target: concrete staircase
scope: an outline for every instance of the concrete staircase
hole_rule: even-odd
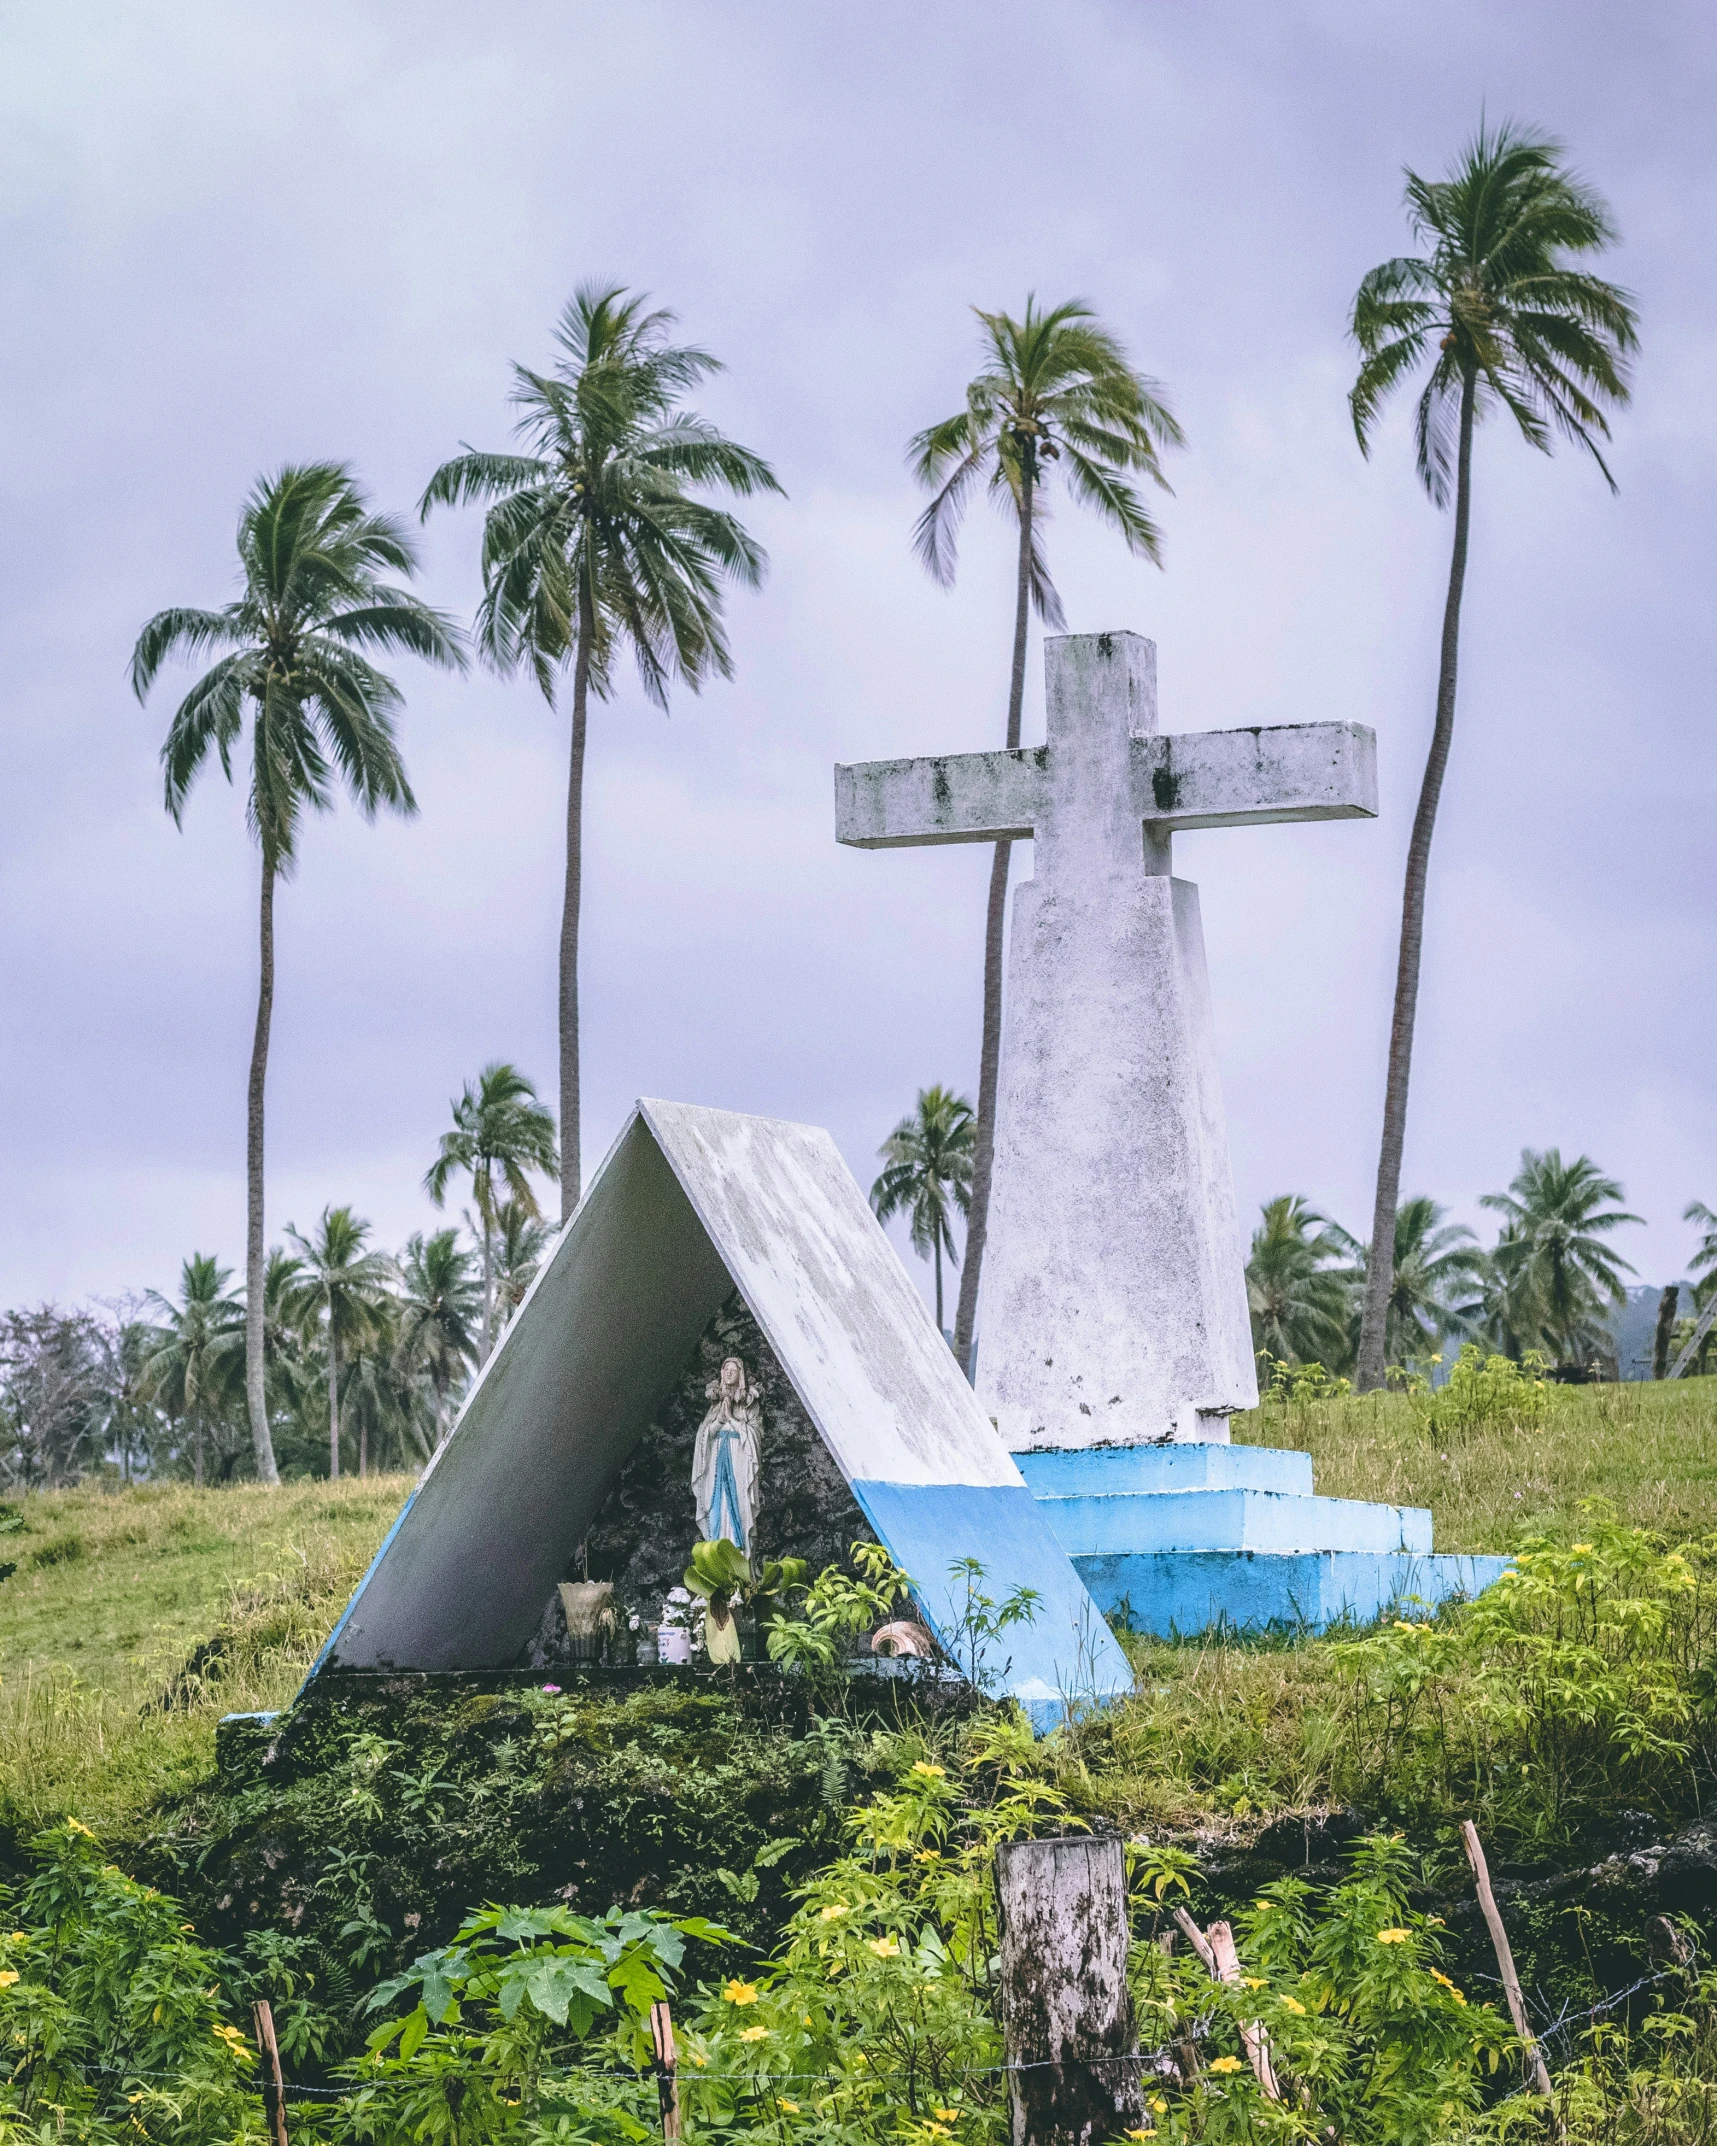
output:
[[[1316,1496],[1310,1456],[1302,1452],[1224,1444],[1185,1443],[1016,1453],[1021,1472],[1099,1607],[1131,1628],[1161,1636],[1188,1636],[1220,1625],[1232,1630],[1323,1629],[1344,1619],[1363,1624],[1390,1610],[1418,1617],[1454,1595],[1472,1597],[1497,1579],[1508,1560],[1498,1556],[1434,1555],[1430,1511]]]

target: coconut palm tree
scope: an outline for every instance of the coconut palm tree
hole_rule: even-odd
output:
[[[1329,1369],[1339,1369],[1348,1352],[1349,1281],[1337,1262],[1351,1249],[1352,1240],[1299,1196],[1281,1196],[1264,1203],[1261,1223],[1254,1233],[1245,1275],[1255,1353],[1293,1364],[1320,1363]]]
[[[739,496],[782,490],[766,462],[679,406],[684,393],[721,367],[712,354],[667,340],[675,316],[616,286],[582,287],[559,319],[554,364],[543,374],[515,364],[512,396],[526,453],[498,454],[466,449],[435,472],[419,508],[487,501],[482,558],[485,591],[477,618],[478,647],[502,675],[527,663],[551,705],[560,673],[572,664],[572,700],[565,887],[560,944],[560,1092],[562,1220],[569,1218],[580,1191],[578,950],[582,873],[582,798],[588,699],[610,697],[615,653],[629,643],[647,696],[665,709],[674,678],[696,691],[710,675],[732,675],[722,615],[722,581],[759,584],[765,556],[734,516],[693,495],[714,486]]]
[[[1483,1195],[1480,1204],[1505,1216],[1505,1227],[1490,1260],[1510,1298],[1516,1333],[1526,1346],[1543,1346],[1563,1364],[1584,1364],[1596,1345],[1605,1307],[1622,1305],[1627,1293],[1622,1277],[1635,1271],[1604,1239],[1616,1228],[1642,1219],[1611,1204],[1624,1196],[1622,1187],[1584,1155],[1564,1164],[1557,1147],[1538,1152],[1526,1148],[1507,1192]]]
[[[1029,295],[1022,319],[978,311],[984,360],[959,412],[916,435],[909,449],[916,475],[933,493],[915,528],[915,549],[933,578],[946,587],[954,581],[959,527],[974,487],[981,482],[1017,529],[1017,564],[1006,746],[1013,751],[1020,743],[1029,614],[1034,606],[1043,622],[1060,628],[1064,618],[1043,545],[1048,483],[1058,462],[1071,495],[1111,524],[1133,552],[1160,564],[1161,535],[1129,477],[1139,474],[1167,490],[1159,461],[1163,447],[1183,441],[1159,383],[1133,370],[1120,344],[1084,303],[1072,301],[1041,311]],[[979,1086],[969,1223],[953,1345],[963,1368],[969,1370],[991,1182],[999,1057],[1005,907],[1011,845],[994,846],[987,907]]]
[[[305,810],[329,810],[342,783],[368,819],[384,806],[407,816],[416,810],[394,734],[401,690],[369,660],[369,653],[409,652],[441,667],[462,668],[464,658],[455,627],[384,574],[413,574],[417,555],[399,523],[372,512],[347,467],[324,463],[284,468],[259,482],[241,513],[237,541],[242,585],[239,596],[220,610],[173,608],[155,614],[137,639],[132,660],[132,688],[142,700],[168,657],[226,650],[182,698],[162,749],[166,807],[180,825],[190,788],[213,754],[228,780],[249,709],[251,730],[247,817],[261,853],[259,993],[248,1085],[245,1376],[247,1408],[258,1476],[266,1485],[278,1482],[265,1394],[264,1100],[274,992],[274,900],[276,881],[291,875]]]
[[[1446,1209],[1421,1194],[1402,1203],[1397,1212],[1392,1255],[1386,1354],[1388,1364],[1399,1365],[1434,1354],[1445,1337],[1466,1334],[1479,1317],[1488,1261],[1469,1228],[1445,1222]],[[1354,1257],[1348,1277],[1356,1309],[1363,1298],[1369,1249],[1342,1233]],[[1355,1316],[1350,1346],[1357,1348],[1359,1319]]]
[[[1501,408],[1530,445],[1549,452],[1557,433],[1585,448],[1614,490],[1599,443],[1610,435],[1604,405],[1619,406],[1629,398],[1625,358],[1637,345],[1635,314],[1625,293],[1573,263],[1612,244],[1616,234],[1604,201],[1566,168],[1559,144],[1509,125],[1490,131],[1483,124],[1446,179],[1430,181],[1406,172],[1406,206],[1424,253],[1387,260],[1365,275],[1355,299],[1351,329],[1362,359],[1349,404],[1361,451],[1369,455],[1374,423],[1391,392],[1430,360],[1415,425],[1418,475],[1435,505],[1454,504],[1453,546],[1444,611],[1434,729],[1408,849],[1381,1144],[1356,1380],[1361,1392],[1381,1385],[1431,840],[1452,739],[1461,610],[1468,551],[1473,434],[1479,421]]]
[[[494,1242],[501,1193],[534,1220],[542,1213],[529,1179],[531,1170],[553,1177],[558,1165],[553,1114],[539,1100],[531,1082],[512,1063],[492,1061],[452,1106],[453,1128],[441,1136],[439,1153],[423,1182],[436,1206],[442,1206],[454,1171],[468,1172],[478,1213],[483,1260],[482,1315],[478,1362],[486,1362],[494,1337]]]
[[[1717,1214],[1702,1202],[1696,1200],[1689,1203],[1683,1212],[1683,1220],[1695,1224],[1702,1232],[1698,1245],[1687,1266],[1688,1275],[1695,1278],[1694,1300],[1702,1310],[1717,1283]]]
[[[496,1210],[494,1244],[495,1333],[499,1336],[523,1300],[537,1274],[550,1233],[542,1220],[511,1198],[501,1203]]]
[[[400,1265],[401,1279],[400,1316],[396,1349],[399,1360],[427,1378],[434,1395],[434,1443],[438,1448],[448,1433],[448,1397],[454,1385],[479,1358],[475,1324],[480,1308],[480,1291],[472,1273],[473,1255],[459,1244],[456,1230],[449,1228],[426,1237],[420,1232],[409,1237]],[[514,1209],[510,1201],[502,1213]]]
[[[393,1289],[385,1289],[372,1300],[368,1321],[354,1333],[343,1354],[341,1373],[341,1418],[344,1431],[357,1430],[360,1474],[366,1474],[372,1455],[380,1467],[389,1459],[403,1467],[428,1458],[432,1450],[433,1417],[423,1385],[400,1348],[401,1301]]]
[[[371,1226],[347,1206],[325,1207],[314,1234],[306,1236],[289,1223],[287,1233],[297,1248],[302,1264],[297,1299],[304,1331],[318,1335],[325,1353],[329,1423],[329,1476],[336,1481],[340,1474],[342,1352],[352,1353],[377,1330],[394,1269],[385,1254],[365,1250]],[[360,1447],[359,1475],[367,1474],[367,1451]]]
[[[142,1397],[160,1406],[185,1427],[192,1441],[194,1483],[201,1489],[205,1474],[205,1442],[213,1417],[236,1401],[242,1389],[245,1314],[242,1299],[226,1293],[232,1272],[210,1255],[193,1254],[183,1265],[177,1304],[151,1289],[144,1300],[157,1321],[143,1343],[138,1382]]]
[[[908,1216],[910,1240],[919,1256],[934,1259],[936,1325],[942,1332],[944,1312],[943,1257],[959,1265],[951,1227],[953,1208],[967,1215],[971,1198],[975,1120],[970,1102],[938,1084],[919,1091],[914,1111],[900,1121],[878,1150],[886,1166],[871,1187],[870,1204],[881,1222],[901,1212]]]

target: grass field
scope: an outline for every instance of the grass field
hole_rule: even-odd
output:
[[[408,1476],[351,1481],[197,1491],[186,1485],[91,1486],[19,1500],[23,1530],[0,1537],[0,1552],[18,1568],[0,1586],[0,1801],[24,1825],[74,1808],[88,1820],[121,1828],[159,1794],[199,1777],[211,1765],[214,1721],[226,1711],[280,1706],[289,1699],[410,1487]],[[218,1631],[228,1639],[219,1661],[183,1674]]]
[[[120,1836],[136,1828],[152,1802],[208,1772],[218,1715],[287,1702],[411,1486],[408,1477],[281,1488],[88,1487],[21,1500],[22,1530],[0,1537],[0,1556],[18,1567],[0,1586],[0,1808],[23,1827],[70,1810]],[[1542,1423],[1456,1431],[1439,1422],[1434,1401],[1397,1395],[1269,1406],[1236,1423],[1240,1440],[1309,1449],[1322,1493],[1431,1506],[1439,1549],[1508,1549],[1524,1529],[1567,1534],[1587,1500],[1604,1500],[1621,1520],[1683,1538],[1717,1533],[1717,1381],[1554,1391]],[[1320,1647],[1146,1649],[1159,1712],[1186,1712],[1186,1734],[1217,1740],[1196,1773],[1221,1784],[1216,1809],[1263,1808],[1315,1798],[1328,1672]],[[1192,1819],[1212,1798],[1175,1783],[1175,1734],[1153,1741],[1154,1802],[1161,1815]]]

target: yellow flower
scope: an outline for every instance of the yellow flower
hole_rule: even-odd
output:
[[[1166,2113],[1167,2107],[1166,2100],[1159,2096],[1153,2098],[1149,2105],[1152,2112],[1158,2114]]]
[[[868,1948],[880,1958],[893,1958],[900,1954],[900,1946],[894,1938],[884,1937],[867,1941]]]
[[[1572,1546],[1573,1555],[1588,1555],[1592,1553],[1594,1546],[1590,1543],[1577,1543]]]
[[[707,2054],[692,2050],[687,2052],[692,2062],[701,2069],[707,2067],[708,2061]]]
[[[1377,1933],[1376,1941],[1381,1944],[1398,1944],[1410,1941],[1411,1932],[1405,1928],[1394,1927],[1381,1930]]]
[[[832,1903],[823,1907],[820,1911],[820,1919],[825,1922],[833,1921],[847,1916],[851,1911],[846,1903]]]
[[[757,1986],[735,1978],[728,1981],[721,1993],[724,2000],[737,2006],[753,2005],[757,2000],[758,1994]]]
[[[936,2108],[932,2113],[940,2121],[951,2124],[958,2120],[959,2111],[952,2108]]]
[[[1129,2140],[1140,2141],[1154,2139],[1156,2135],[1154,2129],[1150,2127],[1131,2128],[1122,2135]]]
[[[930,1762],[921,1760],[914,1763],[911,1770],[915,1774],[935,1778],[945,1778],[946,1769],[940,1765]]]
[[[778,2109],[794,2115],[801,2113],[801,2105],[791,2100],[782,2097],[777,2100]]]
[[[924,2127],[926,2135],[938,2138],[945,2138],[951,2136],[951,2132],[947,2126],[937,2122],[927,2122]]]
[[[741,2031],[738,2038],[744,2043],[755,2043],[767,2038],[770,2030],[762,2026],[753,2026]]]
[[[1231,2056],[1224,2056],[1212,2060],[1208,2068],[1212,2072],[1218,2074],[1231,2074],[1239,2072],[1242,2068],[1241,2060]]]
[[[1433,1968],[1429,1970],[1433,1979],[1448,1990],[1458,2004],[1465,2005],[1467,2000],[1452,1979],[1439,1970]]]
[[[1249,1977],[1243,1979],[1243,1986],[1250,1990],[1262,1988],[1266,1986],[1263,1978]]]
[[[66,1824],[68,1832],[72,1832],[91,1839],[95,1838],[93,1831],[74,1817],[68,1817]]]
[[[17,1983],[20,1978],[19,1971],[10,1969],[0,1970],[0,1987],[9,1987]]]
[[[1305,2016],[1305,2008],[1303,2004],[1290,1995],[1283,1994],[1279,2000],[1283,2008],[1298,2016]]]
[[[20,1945],[27,1944],[29,1940],[29,1933],[19,1930],[9,1933],[9,1942]]]

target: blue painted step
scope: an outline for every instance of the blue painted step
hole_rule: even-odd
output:
[[[1218,1443],[1025,1452],[1015,1456],[1046,1517],[1104,1614],[1160,1636],[1189,1635],[1218,1626],[1239,1630],[1278,1627],[1318,1630],[1345,1619],[1365,1623],[1392,1609],[1419,1616],[1453,1595],[1476,1595],[1502,1572],[1506,1558],[1432,1555],[1432,1515],[1426,1510],[1315,1496],[1308,1454]]]
[[[1452,1596],[1472,1598],[1495,1580],[1510,1560],[1500,1557],[1342,1551],[1256,1552],[1230,1550],[1076,1556],[1073,1562],[1105,1617],[1162,1638],[1190,1637],[1213,1628],[1260,1631],[1271,1628],[1320,1631],[1345,1619],[1364,1625],[1389,1612],[1418,1619]]]

